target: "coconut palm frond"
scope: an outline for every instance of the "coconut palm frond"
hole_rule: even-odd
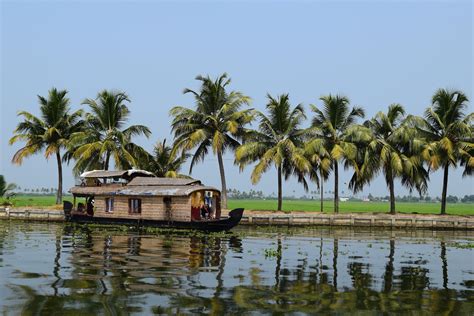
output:
[[[138,158],[143,158],[142,152],[145,150],[131,141],[133,137],[142,135],[149,137],[151,133],[148,127],[141,125],[136,125],[126,126],[131,112],[125,103],[130,103],[130,99],[126,93],[121,91],[103,90],[98,93],[96,99],[85,99],[82,104],[89,106],[90,112],[85,114],[84,126],[81,132],[72,133],[69,143],[67,156],[68,160],[73,158],[77,161],[74,169],[76,173],[81,172],[93,167],[108,170],[111,157],[116,167],[122,169],[133,167],[138,165]]]

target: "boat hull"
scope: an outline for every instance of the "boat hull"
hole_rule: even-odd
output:
[[[98,217],[85,215],[73,214],[67,216],[67,220],[71,222],[82,223],[111,224],[109,225],[132,225],[140,227],[159,227],[168,228],[191,229],[195,229],[210,232],[216,232],[227,231],[238,225],[242,217],[244,209],[242,207],[231,211],[228,218],[216,220],[191,221],[189,222],[156,220],[144,219],[122,218]]]

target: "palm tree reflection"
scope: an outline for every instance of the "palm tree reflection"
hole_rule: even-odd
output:
[[[448,290],[448,268],[446,254],[446,245],[444,241],[442,241],[440,242],[441,252],[440,257],[442,262],[442,266],[443,282],[443,288],[446,290]]]
[[[276,238],[276,255],[271,258],[260,258],[249,252],[255,244],[236,236],[201,236],[148,235],[131,232],[112,231],[105,234],[99,230],[82,227],[72,229],[66,228],[55,235],[55,256],[49,259],[52,265],[51,295],[45,295],[33,286],[17,287],[18,291],[24,299],[22,306],[24,314],[53,313],[66,307],[85,313],[125,314],[130,313],[148,314],[152,311],[167,314],[185,313],[190,314],[231,314],[262,313],[280,314],[291,313],[319,313],[324,314],[336,312],[349,313],[356,311],[406,314],[426,312],[459,314],[474,311],[474,305],[466,303],[470,293],[449,289],[447,254],[447,242],[440,241],[440,253],[443,282],[437,288],[436,283],[429,283],[432,279],[425,260],[413,260],[392,236],[388,242],[389,248],[373,248],[372,252],[381,251],[385,256],[377,256],[375,261],[369,263],[365,257],[346,257],[348,243],[340,237],[319,236],[318,247],[304,249],[295,256],[290,249],[283,257],[286,241],[280,234]],[[355,252],[364,248],[365,243],[352,244]],[[384,260],[381,274],[377,274],[380,260]],[[324,238],[333,243],[324,249]],[[396,264],[395,255],[403,261]],[[341,263],[347,263],[346,269],[341,269]],[[0,235],[0,254],[2,246]]]
[[[391,237],[390,242],[390,250],[388,258],[389,258],[388,262],[386,265],[384,276],[384,290],[383,288],[384,293],[388,293],[392,291],[394,272],[394,264],[395,244],[395,239]]]

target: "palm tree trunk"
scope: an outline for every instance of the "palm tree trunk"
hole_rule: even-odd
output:
[[[221,205],[222,208],[227,209],[227,191],[226,184],[225,173],[222,155],[221,151],[217,151],[217,154],[219,166],[221,181],[221,187],[222,185],[221,192],[222,192]]]
[[[278,205],[277,210],[280,211],[282,210],[282,171],[281,166],[278,166],[278,201]]]
[[[395,201],[394,184],[394,180],[390,170],[389,179],[389,183],[390,201],[390,214],[394,215],[396,214],[395,205]]]
[[[337,287],[338,289],[337,283],[338,279],[337,260],[338,262],[338,238],[334,238],[333,257],[333,281],[334,291],[337,292]]]
[[[338,186],[338,165],[337,161],[334,161],[334,172],[335,176],[334,189],[334,212],[337,213],[339,212],[339,205]]]
[[[56,204],[61,204],[62,202],[62,192],[63,188],[62,177],[62,166],[61,157],[59,149],[58,149],[56,153],[57,162],[58,172],[58,186],[56,200]]]
[[[321,169],[320,174],[320,188],[321,192],[320,190],[321,200],[320,202],[321,206],[321,213],[323,213],[323,183],[324,185],[323,173]]]
[[[447,194],[448,178],[448,174],[449,164],[447,163],[446,162],[444,170],[443,185],[442,193],[441,206],[441,215],[445,215],[446,213],[446,202]]]

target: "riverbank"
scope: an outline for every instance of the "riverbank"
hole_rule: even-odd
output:
[[[30,208],[0,208],[0,219],[20,219],[25,220],[48,221],[53,221],[60,222],[65,220],[63,211],[61,210],[50,209]]]
[[[358,213],[330,214],[315,212],[293,211],[295,212],[281,212],[249,210],[245,212],[241,221],[241,225],[268,225],[295,226],[334,226],[357,227],[412,228],[463,230],[474,230],[474,216],[450,215],[402,214],[392,215],[384,213]],[[41,221],[64,221],[63,211],[50,209],[20,208],[4,209],[0,208],[0,219],[15,219]],[[223,211],[223,216],[227,215],[227,211]]]
[[[50,209],[62,210],[62,205],[55,205],[56,196],[51,195],[18,195],[12,199],[15,208]],[[367,202],[361,201],[340,201],[340,213],[387,213],[390,207],[390,203],[385,201],[371,201]],[[228,204],[228,209],[243,208],[247,210],[272,211],[276,211],[277,207],[277,200],[273,199],[229,199]],[[397,212],[409,214],[415,213],[420,214],[432,214],[437,215],[440,211],[440,202],[407,202],[397,201],[396,206]],[[283,211],[289,212],[296,211],[303,211],[313,213],[318,213],[320,209],[320,200],[286,199],[283,200]],[[474,215],[474,203],[447,203],[447,213],[451,215]],[[333,213],[333,200],[324,200],[324,213]],[[66,195],[63,200],[72,201],[72,196]]]
[[[387,201],[340,201],[339,205],[340,213],[388,213],[390,209],[390,203]],[[420,214],[431,214],[436,215],[440,213],[441,206],[439,202],[406,202],[396,201],[396,207],[397,213],[402,213],[411,214],[415,213]],[[277,211],[277,200],[251,199],[230,199],[228,202],[228,208],[230,209],[242,207],[247,210],[272,211]],[[303,211],[313,213],[319,213],[320,209],[320,200],[283,199],[282,210],[287,212],[296,211]],[[459,203],[447,203],[447,213],[451,215],[474,215],[474,203]],[[333,213],[333,208],[334,204],[332,200],[324,200],[324,213]]]
[[[385,213],[361,213],[329,214],[317,212],[300,212],[296,211],[291,213],[283,212],[259,211],[246,211],[242,219],[241,224],[254,225],[289,225],[293,226],[302,225],[333,226],[366,227],[414,228],[439,229],[451,229],[474,230],[474,216],[458,215],[438,215],[416,214],[400,214],[392,215]]]

